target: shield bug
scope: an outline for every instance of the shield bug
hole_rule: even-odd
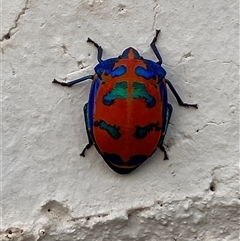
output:
[[[85,156],[85,151],[94,145],[107,164],[116,172],[120,174],[126,174],[131,172],[139,166],[153,154],[158,147],[164,152],[164,159],[169,159],[163,144],[172,112],[172,106],[168,103],[167,92],[167,85],[175,96],[180,106],[198,108],[196,104],[192,104],[184,103],[175,89],[169,80],[165,78],[166,72],[162,66],[162,58],[155,44],[157,40],[160,30],[156,30],[156,33],[150,45],[159,62],[143,58],[132,46],[124,50],[122,54],[118,57],[102,60],[102,47],[88,37],[87,42],[91,43],[97,48],[98,52],[97,58],[98,62],[94,69],[95,73],[69,82],[61,82],[55,79],[52,82],[70,87],[75,84],[82,82],[88,79],[92,79],[92,83],[88,101],[84,107],[85,122],[88,138],[88,143],[80,155]]]

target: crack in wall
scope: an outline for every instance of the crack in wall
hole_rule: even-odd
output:
[[[211,121],[207,123],[203,126],[203,127],[198,129],[196,132],[201,132],[207,127],[210,125],[220,126],[224,124],[229,123],[229,121],[224,121],[220,123],[216,123],[216,122]]]
[[[72,55],[68,52],[68,49],[66,45],[64,44],[61,45],[61,46],[63,50],[63,53],[66,54],[78,63],[79,61]]]
[[[12,70],[12,74],[13,76],[16,75],[16,72],[10,60],[9,63]]]
[[[231,63],[237,66],[238,68],[239,66],[239,64],[238,64],[234,61],[232,59],[229,61],[223,61],[224,64],[231,64]]]
[[[84,61],[79,60],[70,53],[69,52],[67,46],[64,44],[61,45],[61,46],[63,50],[63,54],[65,54],[69,56],[69,57],[75,61],[76,61],[78,68],[82,70],[83,69],[87,68],[89,66],[85,66],[83,62]]]
[[[153,10],[154,14],[153,21],[152,29],[155,30],[155,26],[158,13],[156,10],[157,10],[158,6],[157,0],[154,0],[155,7],[154,5]]]
[[[28,6],[30,2],[30,0],[26,0],[25,4],[21,11],[20,12],[17,16],[17,17],[14,21],[14,26],[13,26],[9,29],[8,33],[4,34],[0,40],[0,42],[3,42],[5,40],[9,40],[13,34],[12,33],[13,30],[17,28],[19,20],[20,20],[21,16],[25,14],[27,12],[25,11],[29,9]]]

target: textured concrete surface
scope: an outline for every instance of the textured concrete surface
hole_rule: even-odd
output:
[[[28,241],[77,240],[164,240],[168,241],[197,240],[238,240],[239,232],[239,91],[238,1],[220,1],[185,1],[181,0],[163,1],[118,0],[114,1],[99,0],[79,1],[47,1],[33,0],[19,1],[14,0],[2,2],[2,31],[1,35],[2,85],[2,177],[1,203],[2,213],[1,236],[2,240]],[[169,102],[173,105],[174,111],[165,141],[170,160],[163,162],[163,153],[159,150],[145,163],[130,175],[122,176],[114,173],[105,163],[93,147],[86,153],[85,159],[78,155],[87,142],[82,109],[88,97],[91,81],[87,81],[71,88],[64,88],[51,83],[54,77],[69,81],[75,78],[93,73],[93,68],[97,63],[95,47],[85,42],[88,36],[104,47],[104,58],[118,56],[126,47],[133,46],[146,58],[156,59],[149,46],[156,28],[162,29],[157,45],[161,52],[167,75],[185,101],[199,104],[199,110],[187,109],[178,106],[174,97],[169,91]]]

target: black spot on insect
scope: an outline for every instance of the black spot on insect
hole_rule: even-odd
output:
[[[94,124],[95,127],[98,127],[103,130],[107,131],[110,136],[111,137],[116,140],[120,138],[121,136],[120,129],[121,128],[115,125],[111,125],[107,123],[103,120],[98,120],[100,121],[95,121]]]
[[[146,137],[150,132],[154,130],[158,132],[159,130],[160,132],[161,128],[159,125],[159,122],[155,122],[157,123],[151,123],[145,126],[136,126],[136,130],[134,134],[134,137],[138,139],[142,139]]]

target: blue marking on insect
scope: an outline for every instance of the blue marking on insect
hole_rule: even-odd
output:
[[[136,75],[137,75],[144,78],[148,80],[150,79],[154,79],[155,81],[156,77],[156,72],[153,72],[140,66],[136,67],[135,71]]]
[[[147,70],[148,71],[155,73],[159,78],[161,80],[166,76],[166,72],[164,68],[160,65],[159,64],[154,62],[150,60],[145,59],[142,61],[146,64]]]
[[[116,99],[126,99],[127,97],[127,81],[123,81],[115,84],[113,89],[105,94],[103,98],[103,103],[108,106],[112,105]]]
[[[124,75],[126,73],[127,69],[124,65],[120,65],[122,66],[119,66],[112,70],[111,75],[113,78],[116,77],[118,77]]]
[[[133,99],[144,99],[146,103],[146,107],[149,108],[151,108],[155,106],[156,104],[156,99],[148,93],[148,92],[145,85],[141,83],[135,82],[133,82],[133,90],[132,95]]]

